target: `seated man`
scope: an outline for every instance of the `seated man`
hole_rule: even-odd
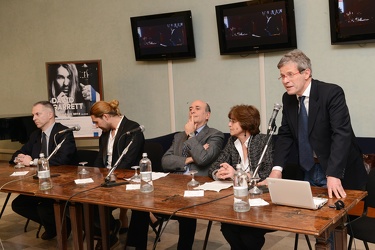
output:
[[[129,136],[125,133],[140,126],[139,124],[129,119],[120,113],[118,100],[114,100],[110,102],[100,101],[95,103],[91,108],[90,112],[91,118],[96,127],[100,128],[103,132],[99,140],[99,152],[94,164],[97,167],[103,167],[112,168],[117,162],[125,148],[133,141],[126,154],[119,163],[117,168],[128,169],[135,165],[138,165],[140,160],[144,143],[144,137],[143,133],[135,133]],[[136,211],[133,210],[127,238],[128,245],[136,247],[140,249],[146,249],[147,245],[147,235],[149,219],[149,213]],[[109,216],[110,231],[110,235],[109,239],[111,248],[116,246],[120,243],[117,235],[121,226],[120,220],[115,220],[111,212],[116,208],[111,208]],[[100,234],[100,227],[99,222],[98,209],[95,209],[96,216],[95,217],[96,234]],[[95,249],[102,249],[102,243],[100,238]]]
[[[47,101],[41,101],[34,104],[32,110],[33,119],[38,129],[31,134],[27,143],[23,145],[21,149],[16,151],[11,158],[10,163],[17,163],[19,162],[26,166],[30,166],[35,158],[39,158],[42,148],[46,157],[55,149],[57,144],[61,142],[66,138],[60,149],[49,159],[49,164],[52,166],[65,165],[73,164],[73,160],[76,152],[76,146],[72,131],[66,133],[58,134],[58,132],[67,128],[67,127],[55,122],[55,110],[51,103]],[[54,238],[56,235],[56,228],[53,205],[54,201],[53,199],[44,198],[24,195],[20,195],[12,201],[12,210],[19,214],[44,226],[45,230],[41,237],[44,240],[48,240]],[[45,134],[46,142],[44,149],[42,145],[42,133]]]
[[[184,174],[189,174],[189,170],[196,170],[198,171],[197,175],[207,176],[209,166],[216,160],[222,148],[225,134],[213,128],[209,128],[207,124],[211,113],[210,106],[206,103],[200,100],[197,100],[193,102],[189,108],[189,119],[185,126],[185,131],[175,134],[174,140],[171,146],[164,155],[162,159],[162,165],[165,171]],[[185,218],[181,217],[175,217],[179,222],[179,239],[177,249],[192,249],[196,227],[196,219]]]

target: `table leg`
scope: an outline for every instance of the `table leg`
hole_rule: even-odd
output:
[[[109,219],[108,221],[109,208],[105,206],[101,205],[99,205],[99,215],[100,219],[101,233],[102,245],[104,250],[109,250],[110,248],[109,229]]]
[[[83,241],[82,214],[82,207],[80,204],[76,203],[71,203],[69,207],[70,209],[70,216],[72,232],[74,246],[74,250],[75,249],[83,250]]]
[[[63,218],[65,219],[63,214],[64,206],[65,202],[61,203],[58,201],[57,200],[54,204],[54,208],[56,227],[57,238],[58,244],[58,248],[62,250],[68,249],[67,248],[67,237],[66,226],[66,222],[65,220],[63,224]]]
[[[94,229],[93,225],[94,225],[93,221],[92,221],[94,217],[93,216],[93,206],[95,205],[92,205],[84,203],[83,205],[84,211],[85,232],[85,234],[87,249],[94,249],[93,228]]]
[[[341,249],[346,250],[347,248],[347,230],[346,226],[342,225],[336,228],[334,232],[335,238],[335,249]]]

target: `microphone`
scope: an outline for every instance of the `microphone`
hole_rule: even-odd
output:
[[[275,123],[276,117],[278,113],[282,106],[283,105],[281,105],[277,103],[275,103],[274,106],[273,112],[269,121],[267,132],[267,136],[268,135],[275,125]]]
[[[57,134],[61,134],[67,132],[74,131],[78,131],[82,128],[78,125],[76,125],[76,126],[62,130],[57,133]]]
[[[126,133],[124,134],[129,135],[136,132],[141,131],[139,132],[144,132],[145,131],[145,127],[142,125],[140,125],[140,126],[136,128],[126,132]]]

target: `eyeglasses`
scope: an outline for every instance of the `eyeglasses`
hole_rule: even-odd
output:
[[[282,80],[280,79],[284,80],[287,76],[289,79],[294,77],[295,75],[300,73],[301,75],[303,71],[306,71],[304,70],[306,69],[302,70],[295,73],[289,72],[287,72],[284,76],[282,73],[278,79],[278,80]]]

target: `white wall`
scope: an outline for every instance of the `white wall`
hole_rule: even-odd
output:
[[[0,0],[0,81],[2,85],[0,115],[30,113],[32,103],[47,98],[46,62],[102,59],[104,94],[104,100],[118,99],[123,113],[146,127],[145,136],[151,138],[171,132],[168,81],[168,62],[135,62],[129,18],[135,16],[185,10],[192,10],[197,59],[173,61],[172,66],[174,89],[176,126],[177,130],[182,130],[187,117],[188,103],[195,99],[202,99],[210,103],[213,111],[209,125],[228,133],[227,113],[232,105],[244,103],[256,105],[267,118],[263,123],[267,123],[275,102],[280,102],[284,90],[277,78],[279,74],[276,65],[284,52],[268,53],[264,54],[265,81],[266,97],[266,109],[262,109],[261,104],[259,80],[259,55],[239,56],[220,56],[217,34],[215,5],[236,2],[227,0],[215,1],[191,0],[187,1],[139,0],[135,1],[115,0]],[[314,78],[325,81],[337,83],[344,88],[351,113],[352,123],[357,136],[374,137],[374,102],[375,84],[373,80],[375,65],[375,44],[331,46],[330,38],[328,0],[295,0],[298,43],[298,48],[304,51],[312,60]],[[13,147],[7,142],[0,142],[0,147]],[[277,117],[279,125],[281,117]]]

